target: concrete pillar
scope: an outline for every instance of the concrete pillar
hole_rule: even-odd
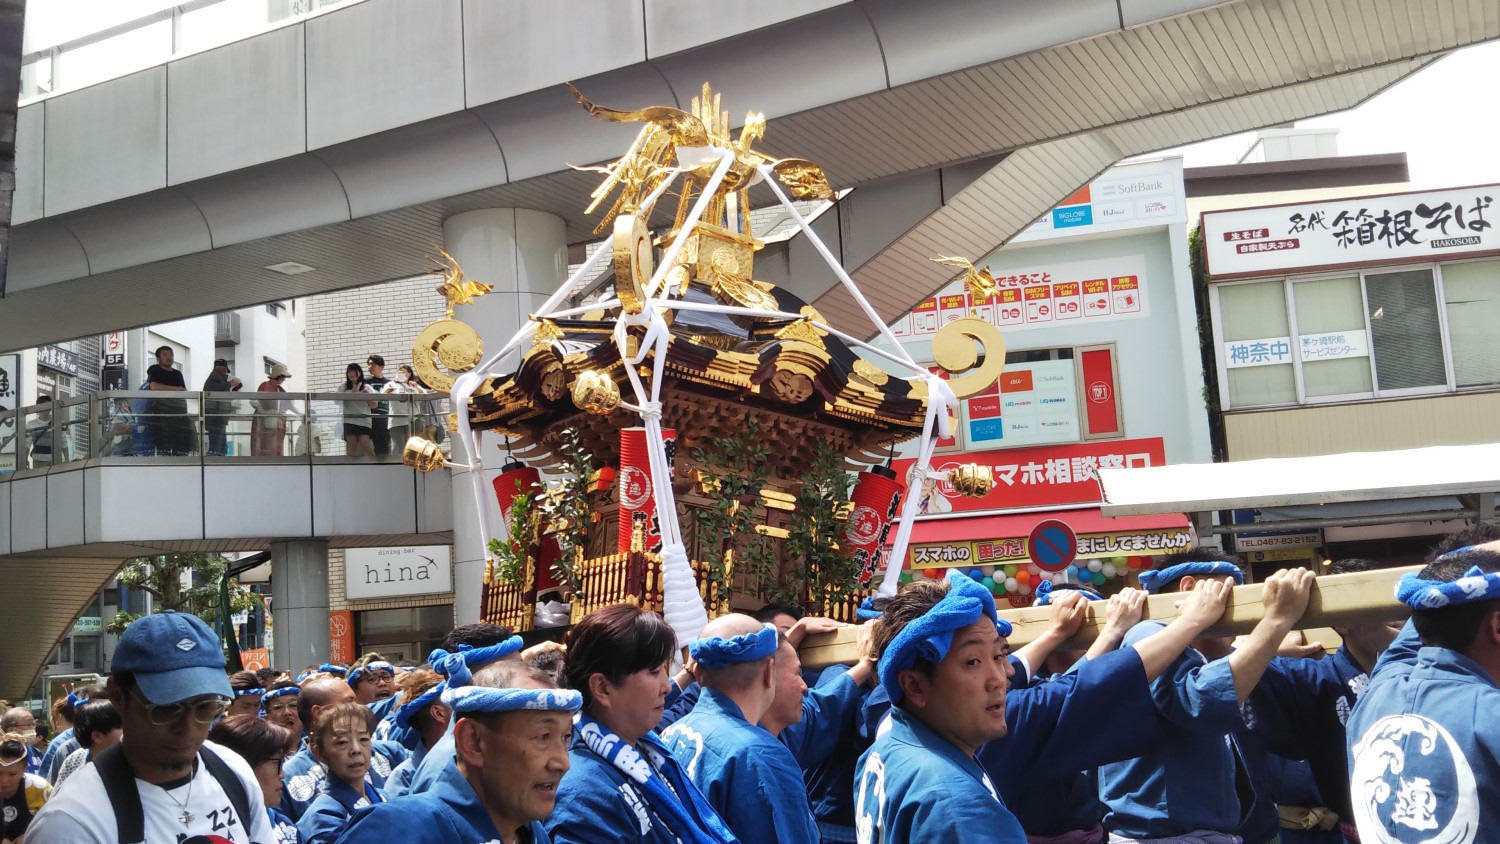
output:
[[[474,327],[482,338],[487,356],[507,344],[527,318],[541,307],[567,277],[566,223],[554,214],[526,209],[499,208],[478,210],[453,216],[443,222],[445,246],[470,278],[493,286],[494,290],[471,305],[457,308],[454,317]],[[485,541],[471,497],[472,485],[463,469],[453,471],[454,509],[454,559],[455,617],[457,625],[478,621],[483,579]],[[488,482],[498,475],[503,459],[496,438],[489,437],[483,457]],[[485,495],[484,502],[492,520],[498,523],[498,508],[493,495]],[[453,441],[453,462],[467,462],[461,443]]]
[[[330,652],[328,543],[321,540],[274,541],[270,548],[272,557],[273,664],[297,674],[305,665],[326,663]]]

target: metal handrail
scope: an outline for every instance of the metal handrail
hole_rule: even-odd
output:
[[[169,463],[270,462],[372,462],[372,457],[349,455],[345,449],[348,424],[360,426],[373,442],[383,432],[389,440],[388,454],[373,456],[373,462],[398,462],[406,435],[429,435],[445,440],[448,395],[439,393],[262,392],[144,391],[102,391],[0,412],[0,480],[105,462],[153,460]],[[367,405],[348,415],[343,406],[352,403]],[[383,403],[385,412],[368,406],[369,402]],[[181,402],[166,407],[158,402]]]

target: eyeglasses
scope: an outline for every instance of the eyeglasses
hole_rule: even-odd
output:
[[[210,724],[222,716],[227,709],[229,701],[221,697],[211,697],[188,703],[181,702],[162,705],[153,704],[148,701],[137,691],[135,695],[138,703],[146,712],[151,723],[157,726],[166,726],[177,722],[185,712],[191,712],[194,721],[200,724]]]

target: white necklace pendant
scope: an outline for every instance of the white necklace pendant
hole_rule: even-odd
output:
[[[181,824],[186,825],[191,823],[194,818],[193,814],[185,809],[184,809],[178,819]]]

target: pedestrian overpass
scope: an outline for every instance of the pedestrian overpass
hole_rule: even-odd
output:
[[[11,471],[0,472],[0,589],[8,604],[0,619],[0,698],[21,699],[76,616],[127,559],[173,553],[270,551],[278,640],[291,644],[328,635],[327,548],[446,544],[452,541],[452,493],[448,472],[415,473],[396,456],[375,458],[348,456],[337,432],[347,395],[278,394],[270,411],[258,409],[254,393],[226,407],[220,393],[206,403],[199,393],[183,393],[181,410],[156,413],[146,404],[162,394],[111,391],[0,414],[0,467]],[[433,418],[446,414],[446,400],[390,395],[392,433],[422,432]],[[188,453],[165,454],[147,444],[152,428],[186,423],[196,433]],[[276,445],[257,455],[250,438],[251,425],[270,419],[282,434]],[[228,443],[223,455],[205,454],[207,423],[223,420]],[[50,455],[35,448],[43,430],[50,434]],[[298,659],[290,654],[278,654],[283,665]]]

